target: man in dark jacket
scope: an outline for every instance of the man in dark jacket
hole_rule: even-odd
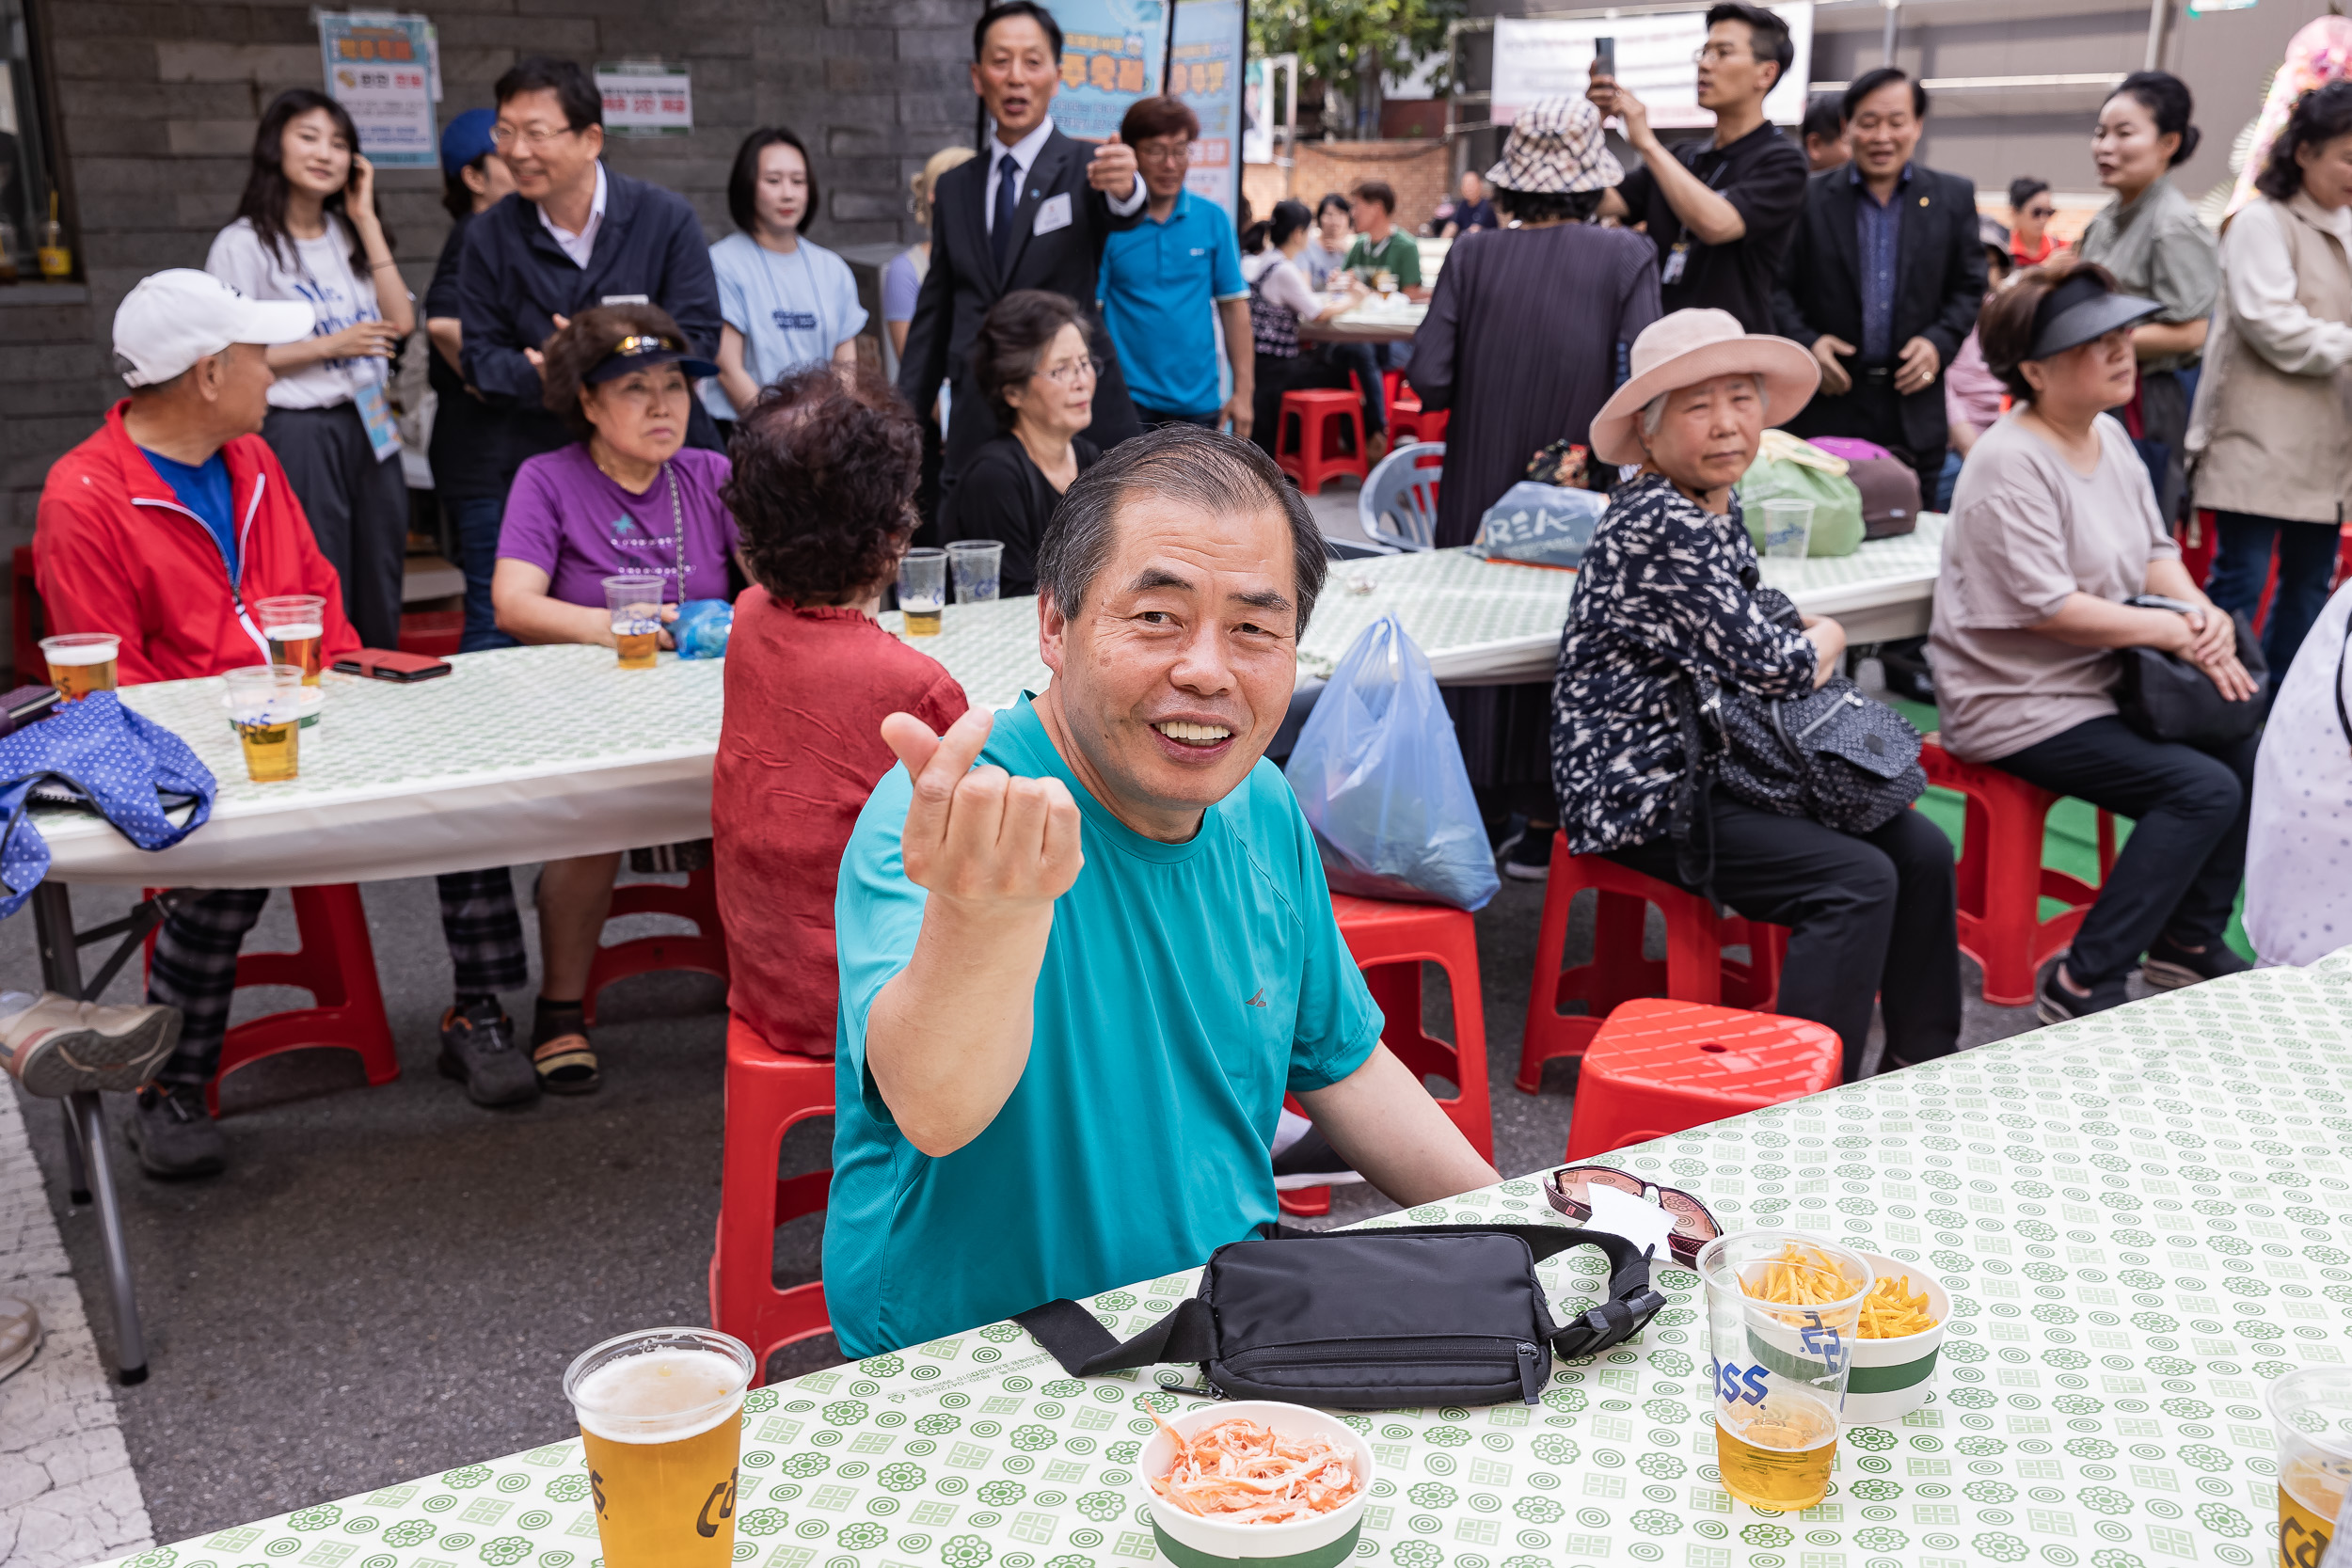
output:
[[[1853,161],[1810,177],[1804,212],[1781,265],[1774,298],[1778,331],[1810,348],[1823,370],[1820,393],[1788,426],[1797,436],[1850,436],[1872,441],[1906,459],[1920,476],[1923,495],[1933,495],[1948,437],[1942,375],[1977,321],[1987,281],[1972,183],[1912,163],[1927,113],[1926,92],[1900,70],[1883,68],[1861,74],[1846,90],[1841,108]]]
[[[981,320],[999,297],[1016,289],[1041,289],[1061,293],[1080,306],[1096,354],[1104,362],[1087,437],[1105,451],[1138,432],[1137,420],[1095,301],[1107,234],[1136,223],[1148,199],[1132,150],[1114,137],[1091,150],[1057,130],[1047,111],[1060,81],[1061,30],[1050,13],[1034,0],[1009,0],[985,11],[975,26],[971,81],[994,126],[981,155],[941,177],[933,197],[931,257],[902,356],[898,386],[913,406],[929,413],[943,379],[953,383],[942,485],[949,487],[972,454],[999,430],[969,359]]]
[[[493,87],[498,111],[491,138],[514,178],[516,191],[469,224],[458,290],[465,380],[487,398],[517,408],[504,477],[529,457],[570,444],[575,438],[542,403],[539,345],[574,313],[598,305],[648,302],[670,312],[700,357],[715,357],[722,327],[715,278],[699,220],[683,197],[604,168],[600,91],[578,63],[534,55],[509,70]],[[698,399],[691,401],[688,443],[717,450],[721,443]]]

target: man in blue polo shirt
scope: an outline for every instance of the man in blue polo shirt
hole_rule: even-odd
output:
[[[1325,546],[1298,493],[1250,443],[1174,423],[1124,442],[1078,478],[1058,506],[1038,556],[1041,652],[1054,677],[1046,690],[996,716],[975,709],[940,737],[910,714],[891,714],[882,732],[902,761],[874,789],[843,856],[837,893],[837,1116],[823,1259],[828,1313],[844,1354],[866,1356],[1194,1265],[1277,1215],[1272,1149],[1286,1091],[1295,1092],[1329,1145],[1394,1201],[1412,1206],[1493,1182],[1495,1175],[1380,1038],[1384,1022],[1338,930],[1314,839],[1282,774],[1261,756],[1289,708],[1298,641],[1325,576]]]
[[[1139,100],[1124,114],[1120,139],[1134,150],[1148,196],[1146,214],[1134,228],[1111,234],[1104,249],[1099,293],[1104,313],[1144,429],[1178,421],[1216,430],[1230,422],[1236,436],[1247,439],[1251,429],[1255,366],[1247,285],[1242,277],[1232,225],[1221,207],[1185,189],[1191,145],[1200,135],[1199,119],[1182,100],[1165,96]],[[1219,316],[1232,384],[1230,394],[1220,399],[1214,327]]]

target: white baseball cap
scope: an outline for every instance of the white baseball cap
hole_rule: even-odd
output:
[[[183,373],[198,361],[239,341],[273,345],[301,341],[312,335],[316,320],[311,305],[299,301],[264,302],[248,299],[223,281],[199,269],[166,269],[140,280],[121,302],[113,323],[113,347],[124,382],[131,387],[159,385]]]

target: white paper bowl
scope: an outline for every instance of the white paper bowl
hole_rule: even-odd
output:
[[[1937,1369],[1938,1354],[1951,1310],[1950,1297],[1924,1264],[1903,1262],[1887,1256],[1865,1251],[1859,1253],[1871,1267],[1875,1279],[1910,1277],[1913,1293],[1925,1293],[1936,1324],[1924,1332],[1897,1338],[1857,1338],[1840,1420],[1847,1424],[1885,1424],[1896,1420],[1925,1404]]]
[[[1136,1487],[1147,1502],[1160,1553],[1178,1568],[1205,1568],[1211,1564],[1281,1560],[1284,1568],[1335,1568],[1353,1555],[1365,1505],[1375,1479],[1372,1452],[1365,1439],[1337,1418],[1309,1407],[1278,1402],[1228,1401],[1170,1420],[1168,1424],[1187,1438],[1209,1427],[1235,1418],[1253,1420],[1287,1436],[1327,1436],[1352,1453],[1360,1481],[1354,1495],[1339,1508],[1309,1519],[1273,1524],[1230,1523],[1196,1515],[1169,1504],[1152,1488],[1151,1479],[1164,1477],[1174,1465],[1174,1448],[1166,1433],[1155,1433],[1144,1445],[1137,1461]]]

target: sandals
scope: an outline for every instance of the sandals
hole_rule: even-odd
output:
[[[582,1095],[596,1092],[602,1086],[597,1057],[585,1034],[572,1031],[553,1037],[532,1049],[532,1057],[542,1092],[560,1095]]]

